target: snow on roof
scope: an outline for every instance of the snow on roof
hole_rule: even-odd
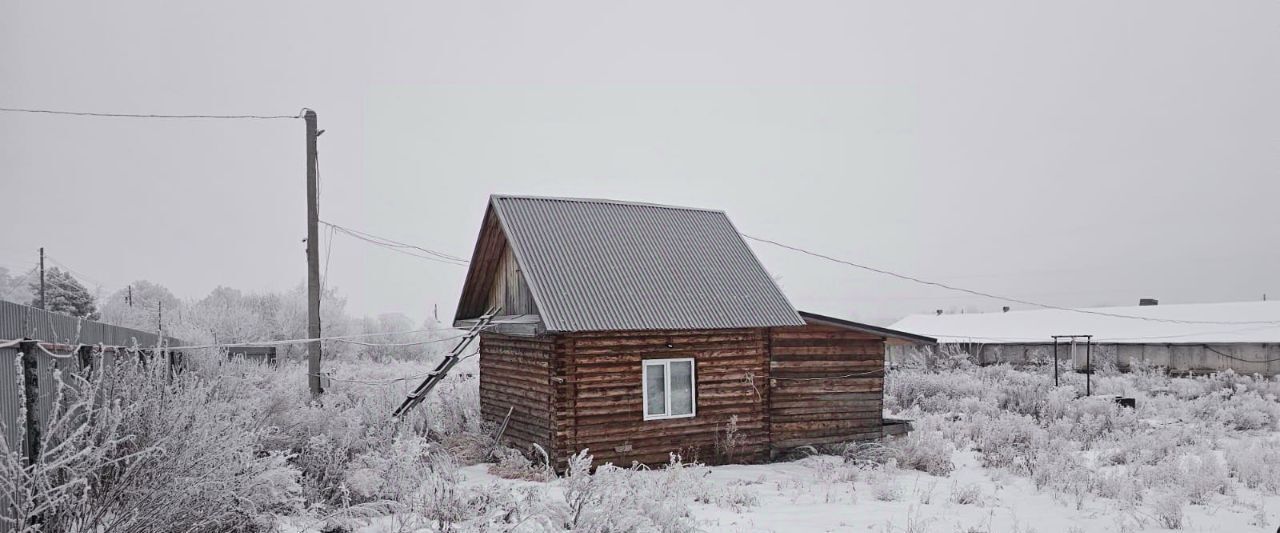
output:
[[[892,325],[892,329],[938,338],[938,343],[956,343],[979,342],[989,344],[1050,343],[1052,335],[1093,335],[1093,343],[1127,344],[1275,343],[1280,343],[1280,301],[1241,302],[1093,308],[1086,311],[1169,320],[1216,322],[1248,322],[1271,321],[1271,324],[1190,324],[1096,315],[1066,310],[1046,309],[988,313],[911,315]]]

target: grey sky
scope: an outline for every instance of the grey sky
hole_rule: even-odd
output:
[[[487,195],[493,192],[615,198],[726,209],[741,231],[890,269],[1059,305],[1133,304],[1140,295],[1175,302],[1257,299],[1266,290],[1280,297],[1280,179],[1280,5],[1272,1],[1211,2],[1158,0],[1029,2],[422,2],[375,6],[346,2],[161,2],[63,3],[6,1],[0,9],[0,106],[153,113],[294,113],[305,105],[319,112],[323,219],[459,255],[469,255]],[[303,126],[301,121],[157,121],[2,114],[0,118],[0,173],[5,197],[0,266],[29,266],[38,246],[110,290],[140,278],[162,283],[182,296],[200,297],[219,284],[246,289],[283,289],[303,281]],[[1001,304],[866,274],[752,243],[797,307],[875,322],[935,308],[998,309]],[[398,311],[423,319],[438,302],[444,319],[452,314],[464,269],[404,257],[339,235],[332,248],[331,279],[356,313]]]

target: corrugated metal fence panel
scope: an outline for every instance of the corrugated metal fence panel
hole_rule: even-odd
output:
[[[18,400],[21,396],[22,385],[18,382],[18,372],[14,362],[18,360],[19,350],[12,348],[0,349],[0,429],[10,450],[17,451],[22,451],[22,443],[19,438],[20,432],[20,424],[24,423],[19,419],[20,413],[20,408]]]
[[[160,337],[154,333],[120,327],[49,312],[12,302],[0,301],[0,340],[28,338],[40,341],[67,344],[104,344],[110,346],[132,346],[135,340],[140,348],[155,347]],[[23,421],[19,419],[23,384],[18,381],[18,368],[14,365],[20,351],[16,348],[0,349],[0,428],[11,450],[22,450],[24,443],[18,439]],[[36,416],[42,432],[47,428],[57,394],[57,385],[54,370],[60,370],[65,375],[80,369],[78,357],[55,358],[37,350],[37,368],[38,386]],[[98,357],[94,364],[112,365],[116,356],[109,353]],[[166,339],[170,345],[182,345],[181,341],[170,337]]]
[[[140,347],[154,347],[159,339],[157,333],[115,326],[45,311],[16,303],[0,300],[0,339],[29,338],[49,342],[56,342],[70,344],[93,344],[102,343],[107,345],[130,346],[136,340]],[[171,345],[182,344],[171,337],[167,339]]]

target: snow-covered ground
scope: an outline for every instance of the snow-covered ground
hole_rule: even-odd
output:
[[[768,464],[713,466],[679,463],[653,468],[592,465],[586,453],[580,454],[563,477],[549,476],[541,461],[472,436],[476,430],[444,432],[441,440],[399,435],[388,445],[341,464],[340,488],[361,499],[307,508],[306,513],[278,522],[284,533],[334,531],[385,533],[448,531],[548,532],[553,531],[619,532],[858,531],[881,533],[955,532],[1124,533],[1167,531],[1273,532],[1280,522],[1280,380],[1229,373],[1180,379],[1149,368],[1127,373],[1103,371],[1093,377],[1094,393],[1136,397],[1137,408],[1123,408],[1108,397],[1083,397],[1083,376],[1064,372],[1062,387],[1054,387],[1049,368],[974,367],[963,361],[938,361],[934,367],[897,370],[886,377],[885,412],[914,420],[914,430],[906,436]],[[455,384],[454,393],[470,390],[465,379]]]
[[[769,464],[705,467],[705,479],[714,485],[748,493],[757,499],[752,506],[733,506],[688,502],[698,529],[712,532],[866,531],[871,532],[1033,532],[1044,533],[1169,531],[1141,508],[1128,508],[1110,499],[1086,498],[1078,510],[1075,503],[1035,489],[1030,480],[982,467],[974,452],[962,451],[953,456],[956,469],[944,478],[901,468],[883,477],[847,467],[839,456],[814,456],[794,461]],[[1183,531],[1218,532],[1274,531],[1280,517],[1280,498],[1249,491],[1230,497],[1221,495],[1208,505],[1185,508]],[[466,483],[474,487],[532,487],[554,497],[563,493],[562,481],[536,482],[503,479],[488,473],[488,465],[480,464],[461,469]],[[661,475],[654,471],[639,475]]]

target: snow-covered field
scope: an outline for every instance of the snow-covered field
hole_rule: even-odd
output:
[[[429,364],[336,362],[334,384],[321,403],[312,402],[304,387],[305,368],[295,363],[272,368],[242,363],[219,363],[175,376],[144,366],[117,368],[110,376],[66,390],[68,406],[45,436],[63,444],[47,447],[38,466],[26,467],[20,454],[0,455],[0,494],[13,504],[0,508],[0,517],[28,531],[147,531],[158,522],[186,531],[366,532],[473,531],[536,532],[559,531],[622,532],[756,531],[1003,532],[1275,531],[1280,517],[1280,380],[1231,374],[1173,379],[1156,369],[1101,371],[1092,378],[1095,394],[1136,397],[1137,409],[1122,408],[1109,398],[1082,398],[1083,376],[1065,372],[1063,386],[1054,388],[1049,368],[973,367],[961,359],[943,359],[921,367],[895,370],[886,377],[885,412],[914,420],[913,432],[885,442],[807,451],[790,460],[761,465],[706,466],[676,462],[657,468],[593,465],[588,452],[575,457],[566,476],[550,476],[541,457],[528,457],[495,443],[479,416],[474,359],[468,360],[421,407],[400,421],[389,414]],[[108,392],[119,402],[96,401]]]
[[[983,468],[974,453],[965,451],[954,454],[955,471],[944,477],[900,469],[883,476],[867,472],[850,471],[840,456],[815,456],[788,462],[763,465],[730,465],[705,468],[705,479],[712,484],[747,494],[753,505],[740,506],[693,502],[688,506],[696,529],[712,532],[866,531],[871,532],[1130,532],[1169,531],[1147,511],[1102,498],[1087,499],[1080,507],[1056,495],[1036,490],[1030,480]],[[1211,532],[1273,531],[1280,505],[1278,497],[1257,493],[1223,497],[1207,505],[1189,506],[1184,509],[1182,530]],[[504,480],[489,474],[487,464],[463,468],[464,478],[471,487],[534,487],[553,497],[564,492],[559,481],[544,483]],[[368,531],[391,531],[385,523]]]
[[[714,466],[678,464],[658,469],[605,467],[590,475],[585,467],[562,478],[546,480],[510,479],[538,471],[536,464],[513,458],[499,467],[485,463],[458,468],[459,489],[498,502],[502,511],[450,526],[465,530],[522,531],[733,531],[1010,532],[1273,531],[1280,522],[1280,411],[1275,380],[1229,374],[1195,378],[1170,378],[1151,368],[1127,374],[1106,371],[1094,376],[1095,392],[1137,397],[1138,409],[1124,409],[1108,398],[1080,398],[1083,376],[1068,374],[1063,387],[1053,387],[1047,369],[977,368],[953,361],[940,368],[901,370],[890,375],[886,387],[886,410],[917,420],[915,432],[882,445],[864,445],[772,464]],[[440,524],[384,517],[360,528],[368,532],[429,530]]]

